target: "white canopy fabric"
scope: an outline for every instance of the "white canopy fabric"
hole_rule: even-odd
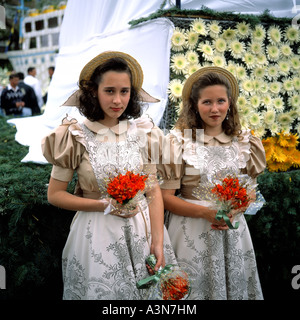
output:
[[[167,101],[167,89],[169,78],[170,41],[174,27],[172,23],[167,19],[162,18],[145,22],[131,29],[128,23],[131,20],[149,16],[160,8],[163,0],[153,0],[149,1],[139,0],[130,1],[126,0],[91,0],[87,1],[77,0],[68,0],[60,35],[60,48],[55,65],[55,72],[48,91],[48,99],[44,114],[36,117],[11,119],[7,122],[16,125],[17,131],[15,139],[21,144],[29,146],[29,152],[21,162],[34,162],[42,164],[48,163],[41,153],[41,139],[52,130],[59,125],[66,114],[81,121],[82,117],[76,107],[60,107],[77,88],[77,83],[81,69],[88,61],[101,52],[108,50],[119,50],[130,54],[138,60],[144,70],[144,81],[143,88],[153,96],[161,100],[160,103],[150,104],[146,111],[153,119],[156,124],[160,123]],[[267,8],[275,16],[295,17],[296,13],[292,11],[296,4],[296,0],[274,0],[268,4],[264,1],[254,0],[203,1],[197,0],[181,0],[181,9],[201,9],[202,5],[218,11],[225,11],[260,14]],[[165,9],[175,6],[175,0],[166,2]]]

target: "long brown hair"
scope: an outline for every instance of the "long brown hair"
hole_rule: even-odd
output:
[[[209,72],[199,77],[195,82],[192,87],[191,93],[189,99],[184,102],[182,110],[176,123],[174,128],[180,129],[184,134],[184,129],[192,129],[192,135],[193,139],[196,139],[196,129],[205,129],[205,124],[201,118],[198,109],[197,105],[201,90],[209,86],[218,85],[222,85],[226,87],[227,95],[230,101],[230,106],[228,110],[228,114],[222,124],[223,129],[226,135],[233,136],[238,136],[241,132],[241,127],[238,113],[235,99],[232,98],[231,95],[230,85],[226,78],[222,75],[215,72]]]

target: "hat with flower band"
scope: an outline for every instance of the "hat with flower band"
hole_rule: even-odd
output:
[[[233,74],[229,71],[223,68],[214,66],[207,66],[209,67],[204,67],[198,70],[191,75],[186,81],[183,88],[182,93],[182,100],[184,104],[189,98],[191,94],[192,88],[194,84],[199,78],[205,74],[212,73],[216,73],[221,75],[225,77],[228,82],[229,82],[230,86],[231,95],[234,101],[237,101],[239,94],[239,86],[237,81]]]

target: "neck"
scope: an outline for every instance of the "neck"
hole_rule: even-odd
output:
[[[209,136],[213,136],[213,137],[217,136],[223,132],[223,128],[221,127],[219,128],[206,128],[204,129],[204,133]]]
[[[105,126],[110,128],[116,126],[119,122],[119,120],[117,119],[101,119],[103,120],[99,120],[98,122]]]

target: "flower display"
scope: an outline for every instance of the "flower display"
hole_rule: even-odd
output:
[[[287,24],[251,25],[245,21],[227,24],[226,22],[198,18],[174,30],[178,45],[172,43],[170,71],[170,80],[168,91],[171,106],[178,114],[182,91],[186,78],[201,67],[212,65],[223,67],[230,71],[237,78],[240,89],[240,96],[238,102],[238,109],[243,130],[249,129],[259,138],[273,137],[280,132],[300,134],[300,79],[299,75],[300,65],[300,32],[298,28]]]

